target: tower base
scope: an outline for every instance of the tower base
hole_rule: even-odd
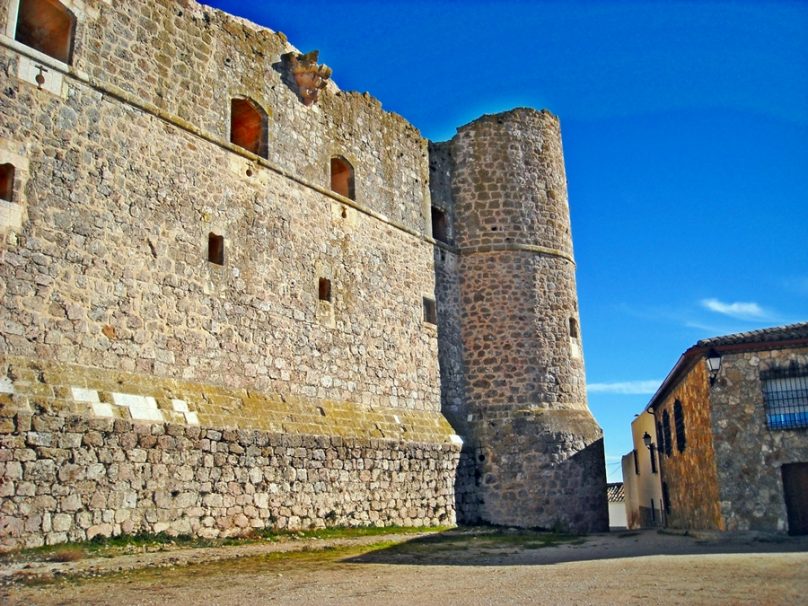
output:
[[[480,421],[471,424],[459,470],[462,475],[458,479],[458,516],[461,523],[488,523],[497,525],[561,530],[579,533],[606,531],[608,527],[604,449],[601,429],[587,410],[514,409],[509,407],[486,409]]]

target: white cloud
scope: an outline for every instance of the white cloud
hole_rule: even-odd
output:
[[[766,319],[768,314],[755,302],[743,302],[725,303],[713,298],[701,300],[702,306],[711,311],[737,319]]]
[[[587,385],[587,390],[591,393],[609,393],[627,395],[653,395],[661,384],[661,380],[638,380],[636,381],[617,382],[605,383],[592,383]]]

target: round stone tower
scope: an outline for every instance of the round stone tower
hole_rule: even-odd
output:
[[[497,115],[487,115],[460,129],[450,145],[452,160],[452,193],[456,216],[456,242],[459,250],[460,324],[464,354],[466,413],[459,418],[468,457],[473,457],[474,482],[479,519],[490,523],[525,527],[564,528],[579,532],[606,530],[608,525],[602,433],[587,406],[568,201],[558,118],[547,112],[521,108]]]

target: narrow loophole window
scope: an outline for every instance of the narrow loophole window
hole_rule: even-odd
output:
[[[208,239],[208,262],[219,265],[224,265],[224,237],[210,232]]]
[[[231,100],[231,121],[230,142],[262,157],[267,158],[267,120],[266,113],[255,103],[247,99],[236,98]]]
[[[570,337],[575,339],[579,338],[579,332],[577,320],[573,318],[569,318],[569,331]]]
[[[318,297],[320,301],[332,302],[332,296],[331,281],[326,278],[320,278],[318,284]]]
[[[331,157],[331,190],[340,195],[350,199],[355,200],[355,194],[354,171],[353,167],[344,157]]]
[[[432,230],[432,235],[434,239],[448,244],[448,220],[445,212],[433,206],[431,210]]]
[[[14,166],[11,164],[2,164],[0,167],[0,199],[11,202],[13,201],[15,170]]]
[[[424,322],[434,325],[437,325],[437,313],[436,304],[435,300],[431,299],[427,297],[423,297],[423,306]]]
[[[16,40],[55,59],[64,63],[70,63],[72,51],[74,33],[76,20],[74,16],[66,7],[56,0],[20,0],[15,35]]]

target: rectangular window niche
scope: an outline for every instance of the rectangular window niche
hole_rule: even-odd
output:
[[[319,278],[318,285],[318,297],[320,301],[328,302],[332,302],[332,294],[331,281],[326,278]]]
[[[213,233],[209,233],[208,240],[208,262],[218,265],[224,265],[224,237]]]
[[[433,325],[437,325],[437,311],[436,304],[435,300],[427,297],[423,297],[423,320],[427,323]]]

